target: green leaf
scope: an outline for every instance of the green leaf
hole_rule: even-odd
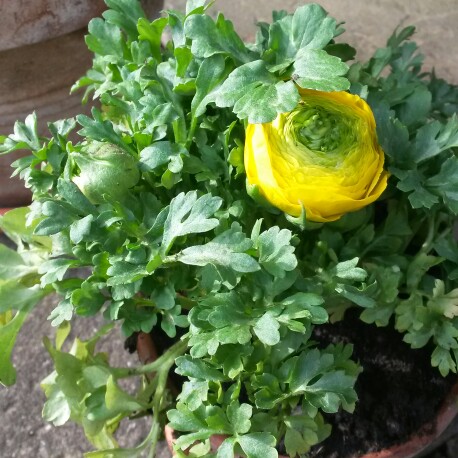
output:
[[[81,215],[96,214],[96,208],[79,189],[72,181],[66,180],[62,178],[58,178],[57,189],[61,197],[62,197],[78,211]]]
[[[449,350],[440,347],[436,347],[432,354],[431,359],[431,363],[433,367],[437,367],[444,378],[451,372],[456,373],[456,364]]]
[[[427,303],[427,307],[431,310],[438,312],[448,318],[452,319],[458,316],[458,288],[454,289],[446,294],[444,281],[436,279],[435,284],[433,291],[433,296]]]
[[[164,224],[164,230],[161,247],[161,251],[164,255],[169,251],[174,242],[177,237],[189,234],[206,232],[215,228],[219,223],[218,219],[209,217],[213,215],[219,208],[222,204],[222,199],[218,197],[214,197],[209,194],[204,195],[197,199],[197,191],[191,191],[186,194],[181,193],[173,199],[170,203],[168,214]]]
[[[16,380],[16,371],[11,362],[11,354],[18,334],[22,326],[30,311],[44,295],[42,292],[36,293],[25,299],[20,311],[18,311],[12,319],[2,326],[0,326],[0,347],[2,350],[0,353],[0,383],[9,386],[14,384]]]
[[[289,81],[285,82],[277,79],[273,74],[269,72],[265,62],[260,60],[245,64],[234,70],[208,100],[214,101],[218,107],[233,107],[233,111],[241,119],[247,118],[249,123],[253,124],[270,122],[276,118],[277,114],[291,111],[299,104],[300,96],[293,82]]]
[[[68,228],[77,217],[69,208],[55,201],[46,201],[42,207],[42,214],[46,217],[40,221],[35,228],[34,234],[44,236],[56,234]]]
[[[413,324],[417,322],[416,311],[423,307],[423,300],[421,296],[417,293],[411,295],[408,299],[400,301],[399,305],[396,308],[396,329],[402,332],[409,330]]]
[[[137,29],[137,22],[141,19],[145,19],[145,14],[138,1],[126,0],[105,0],[105,2],[110,9],[104,11],[103,16],[106,20],[106,21],[119,27],[127,34],[130,40],[136,40],[138,36]]]
[[[398,189],[404,192],[411,192],[408,197],[413,209],[424,207],[430,208],[435,204],[439,202],[439,200],[437,196],[433,194],[424,187],[424,182],[425,180],[418,170],[401,170],[393,168],[391,170],[400,180],[397,184]]]
[[[359,261],[359,258],[353,258],[353,259],[346,261],[338,263],[332,270],[333,275],[340,279],[350,280],[357,281],[364,281],[367,277],[367,273],[363,268],[356,267]]]
[[[196,93],[191,104],[191,111],[192,117],[198,117],[205,113],[206,106],[211,100],[211,92],[223,79],[226,73],[225,70],[225,62],[224,57],[219,54],[213,56],[202,61],[201,65],[200,65],[196,80]]]
[[[234,379],[244,370],[244,366],[243,362],[242,357],[247,356],[243,354],[244,350],[248,350],[247,352],[248,354],[250,350],[250,346],[241,347],[239,346],[226,346],[221,349],[221,351],[224,355],[223,371],[229,378]],[[251,334],[247,340],[249,342],[251,339]],[[238,329],[234,329],[233,332],[237,333]],[[226,329],[228,335],[229,333],[229,329]]]
[[[45,420],[54,424],[54,426],[61,426],[69,420],[71,415],[71,409],[66,396],[63,391],[59,389],[58,385],[54,383],[47,386],[46,381],[41,385],[46,394],[47,400],[44,405],[42,415]]]
[[[153,132],[155,136],[152,138],[155,140],[163,138],[166,134],[166,130],[161,130],[180,117],[175,106],[172,102],[166,102],[160,97],[155,97],[154,95],[148,94],[140,99],[139,102],[142,106],[141,113],[148,127],[144,131],[144,133],[149,133]]]
[[[59,302],[59,303],[49,315],[48,320],[51,320],[51,325],[55,327],[59,326],[65,321],[70,321],[73,315],[73,305],[71,304],[70,299],[65,299]]]
[[[356,376],[347,374],[341,370],[336,370],[334,363],[334,357],[332,353],[326,352],[321,353],[317,348],[303,352],[295,361],[295,365],[290,375],[290,388],[293,393],[306,393],[306,398],[313,406],[322,408],[326,413],[333,413],[337,412],[341,403],[354,404],[357,398],[354,388]]]
[[[330,43],[325,47],[325,51],[330,55],[338,57],[345,62],[350,60],[354,60],[356,55],[356,49],[346,43]]]
[[[203,360],[191,358],[190,356],[182,356],[176,359],[176,363],[177,367],[176,371],[178,374],[202,380],[213,381],[221,381],[226,380],[222,373],[215,369],[211,367],[205,362]]]
[[[116,383],[112,376],[110,375],[107,382],[106,386],[106,390],[105,399],[106,407],[111,411],[113,416],[122,413],[130,413],[138,410],[142,410],[143,406],[133,397],[122,390],[120,388]]]
[[[167,286],[161,287],[156,288],[151,295],[151,299],[155,302],[156,307],[162,310],[171,310],[175,305],[176,292],[172,284],[168,284]]]
[[[30,213],[30,209],[27,207],[20,207],[8,211],[4,215],[0,217],[0,227],[7,236],[19,247],[21,247],[23,241],[36,247],[42,247],[45,252],[50,252],[52,248],[51,238],[32,235],[36,224],[34,222],[26,223]],[[2,256],[0,247],[0,260]]]
[[[192,40],[191,52],[197,57],[205,59],[217,54],[225,54],[232,58],[238,63],[246,63],[252,60],[253,53],[248,50],[241,39],[234,30],[232,22],[225,19],[223,15],[219,14],[215,22],[210,16],[194,14],[187,18],[184,24],[184,31],[186,36]]]
[[[298,54],[293,66],[294,78],[297,84],[303,88],[329,92],[332,91],[344,91],[350,89],[350,82],[342,76],[348,72],[348,66],[337,57],[329,55],[326,51],[313,49],[302,49]]]
[[[129,152],[130,152],[129,148],[122,140],[121,136],[116,133],[113,126],[113,123],[108,120],[103,120],[101,113],[94,107],[92,110],[93,119],[83,114],[76,116],[77,122],[84,128],[77,132],[80,136],[87,137],[94,140],[102,142],[108,142],[118,146]]]
[[[287,15],[271,24],[269,30],[269,41],[268,45],[269,49],[268,53],[273,54],[275,58],[274,62],[277,64],[292,62],[300,49],[322,49],[330,42],[337,33],[336,22],[333,18],[329,17],[324,9],[317,4],[311,3],[298,8],[293,15]]]
[[[253,433],[237,437],[237,441],[240,445],[247,458],[278,458],[278,453],[275,448],[276,442],[275,437],[267,433]]]
[[[249,317],[246,316],[244,309],[245,301],[236,293],[232,291],[228,293],[221,293],[207,297],[202,300],[201,304],[210,309],[207,318],[206,318],[210,324],[216,328],[221,328],[232,325],[234,326],[238,324],[244,325],[250,322]]]
[[[81,288],[72,289],[71,297],[71,301],[75,308],[76,313],[81,316],[90,316],[95,315],[106,301],[107,297],[99,290],[102,284],[93,282],[86,280],[81,284]]]
[[[280,230],[278,226],[273,226],[255,238],[255,245],[259,251],[259,264],[271,274],[275,277],[284,278],[287,272],[294,270],[297,265],[297,260],[294,254],[295,249],[291,244],[292,232],[286,229]]]
[[[111,438],[111,433],[106,431],[106,426],[104,429],[98,433],[96,437],[89,436],[90,441],[103,449],[101,449],[85,453],[83,457],[88,458],[140,458],[144,455],[144,451],[150,443],[150,441],[145,441],[135,448],[115,448],[117,444],[114,439]]]
[[[41,147],[41,142],[38,135],[37,126],[37,120],[36,113],[34,112],[26,117],[25,122],[16,121],[14,125],[14,133],[10,135],[2,141],[0,136],[0,154],[10,152],[19,149],[29,149],[33,151],[38,151]]]
[[[92,223],[94,219],[94,215],[90,214],[77,221],[73,222],[70,228],[70,238],[74,244],[78,244],[85,239],[84,238],[90,234],[91,230]]]
[[[183,457],[189,455],[193,457],[196,456],[202,457],[203,456],[208,456],[207,454],[210,450],[210,445],[208,440],[214,431],[208,429],[203,431],[202,429],[197,432],[187,434],[183,434],[176,440],[175,445],[175,449],[187,450],[185,451],[189,454],[187,455],[183,452],[180,454],[177,453],[177,456]],[[205,440],[208,443],[204,443]]]
[[[365,288],[358,288],[352,285],[340,284],[336,284],[335,291],[340,295],[352,302],[362,307],[369,308],[376,307],[377,303],[370,295],[366,293]],[[366,288],[369,288],[373,289],[375,287],[375,283]]]
[[[26,318],[28,313],[24,311],[18,311],[14,318],[6,324],[0,327],[0,346],[2,350],[0,357],[0,383],[7,386],[10,386],[14,384],[16,380],[16,371],[10,359],[13,348],[18,334]]]
[[[386,100],[378,101],[374,101],[369,96],[368,101],[373,111],[376,122],[378,140],[384,151],[391,160],[391,164],[401,167],[405,165],[408,161],[408,157],[407,153],[411,147],[409,139],[409,132],[406,126],[394,117],[394,112],[390,110],[389,104]]]
[[[267,311],[256,323],[253,330],[257,336],[265,345],[272,346],[278,344],[280,340],[280,334],[278,330],[280,326],[277,320]]]
[[[193,381],[184,382],[181,392],[178,397],[179,401],[183,403],[188,407],[190,411],[194,411],[198,409],[208,397],[209,385],[208,381],[191,380]]]
[[[148,275],[145,264],[140,264],[140,265],[127,262],[128,261],[121,260],[113,263],[111,267],[108,268],[107,273],[111,277],[107,281],[107,285],[111,286],[122,285],[127,283],[131,283],[135,282]]]
[[[216,458],[233,458],[235,457],[234,452],[234,446],[236,442],[235,438],[230,437],[226,439],[225,439],[218,449],[217,453]]]
[[[313,324],[322,324],[328,322],[328,313],[322,304],[324,303],[324,299],[318,295],[310,293],[303,293],[299,292],[292,295],[281,301],[281,304],[285,306],[285,309],[279,318],[279,321],[283,321],[284,318],[294,319],[299,318],[309,318]]]
[[[167,412],[167,416],[170,422],[171,427],[178,431],[197,431],[207,429],[207,425],[205,421],[205,415],[204,417],[205,410],[202,405],[202,408],[195,412],[191,412],[184,404],[178,403],[176,409],[172,409]]]
[[[186,78],[186,74],[187,70],[193,59],[192,53],[189,47],[184,46],[182,47],[177,47],[174,49],[174,53],[176,60],[176,76],[182,78]],[[206,63],[206,60],[202,61]]]
[[[424,124],[428,117],[431,110],[431,105],[432,97],[431,93],[426,86],[421,85],[416,88],[411,95],[404,100],[399,109],[399,117],[403,124],[407,126],[414,126]],[[420,131],[424,126],[421,126],[417,132],[417,138]],[[426,140],[427,136],[422,137]]]
[[[451,261],[455,264],[458,264],[458,246],[454,237],[450,233],[448,236],[442,237],[437,240],[434,245],[434,248],[439,256]]]
[[[254,258],[245,253],[252,245],[251,241],[245,237],[238,223],[233,223],[232,228],[224,232],[205,245],[193,246],[186,248],[176,255],[176,259],[181,262],[192,265],[203,266],[210,264],[216,266],[228,267],[238,272],[247,273],[254,272],[260,269],[259,265]]]
[[[245,403],[240,405],[237,401],[233,401],[227,408],[226,412],[228,419],[232,426],[234,434],[244,434],[248,432],[251,427],[251,423],[250,419],[252,415],[253,407],[250,405]]]
[[[201,14],[205,11],[211,6],[213,2],[209,2],[209,4],[207,4],[207,0],[187,0],[186,5],[186,14],[187,16],[193,14]]]
[[[61,258],[51,259],[46,261],[39,267],[38,272],[41,274],[45,274],[41,278],[41,286],[43,287],[49,284],[53,283],[57,281],[61,281],[69,268],[78,264],[78,261],[74,260]]]
[[[140,18],[137,23],[138,35],[139,40],[145,40],[150,43],[152,55],[158,62],[162,62],[161,45],[161,39],[163,31],[168,22],[168,18],[159,18],[151,22],[144,18]]]
[[[451,211],[456,215],[458,214],[458,158],[455,156],[451,156],[443,162],[443,163],[438,174],[430,178],[426,182],[426,187],[433,193],[440,196]]]
[[[55,344],[56,350],[60,351],[62,348],[62,346],[71,332],[71,325],[69,322],[65,322],[55,330]]]
[[[37,268],[35,266],[31,266],[27,265],[22,256],[18,253],[5,245],[0,244],[0,281],[3,280],[11,279],[16,281],[19,278],[31,273],[36,272]]]
[[[409,155],[415,163],[420,163],[436,156],[447,149],[458,146],[458,119],[455,114],[446,124],[442,124],[438,121],[434,121],[428,124],[423,125],[417,130],[415,140],[409,153]]]
[[[84,38],[89,49],[96,54],[103,56],[110,62],[117,62],[118,60],[123,58],[124,48],[121,30],[115,25],[109,23],[100,18],[94,18],[89,23],[88,28],[89,34]]]
[[[434,256],[428,255],[425,253],[421,253],[417,255],[409,265],[406,274],[406,281],[409,291],[414,291],[427,271],[432,267],[441,263],[444,259]]]
[[[153,171],[162,165],[169,164],[169,169],[176,173],[180,171],[183,165],[181,156],[188,155],[187,150],[182,145],[168,141],[159,141],[150,146],[147,147],[140,152],[140,170],[145,171]]]
[[[285,447],[287,452],[289,456],[294,456],[304,454],[308,452],[310,448],[310,446],[304,438],[300,432],[295,429],[291,428],[287,428],[285,435]]]
[[[28,287],[19,282],[16,278],[6,281],[0,281],[0,314],[10,311],[27,309],[31,302],[35,302],[42,298],[44,294],[37,286],[32,287]]]

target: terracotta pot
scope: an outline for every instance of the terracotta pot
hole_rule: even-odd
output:
[[[68,95],[70,87],[85,71],[90,66],[91,56],[84,43],[85,30],[79,30],[63,36],[26,46],[0,52],[0,106],[0,134],[6,135],[10,133],[16,120],[24,120],[27,115],[33,111],[37,112],[39,123],[38,131],[41,135],[46,134],[46,122],[73,116],[80,112],[89,112],[89,107],[81,108],[81,94]],[[31,196],[29,190],[25,189],[22,181],[17,178],[10,179],[12,172],[11,163],[22,155],[30,153],[16,152],[14,154],[0,157],[0,206],[17,206],[29,204]]]
[[[85,27],[92,17],[99,16],[106,7],[103,0],[75,0],[71,1],[53,0],[0,0],[0,9],[2,13],[0,17],[0,51],[36,43],[67,34]]]
[[[137,340],[136,345],[137,352],[140,362],[144,365],[153,362],[157,359],[158,355],[156,347],[151,337],[151,335],[143,332],[139,332],[137,336]]]
[[[39,134],[46,134],[46,122],[74,115],[81,111],[80,94],[69,95],[70,86],[90,67],[91,57],[84,42],[85,27],[91,18],[101,14],[106,7],[103,0],[77,0],[70,2],[63,0],[0,0],[0,66],[3,70],[0,74],[0,134],[6,135],[10,133],[16,120],[23,120],[32,111],[37,111],[39,122]],[[30,191],[24,188],[23,182],[18,178],[11,179],[11,163],[26,153],[16,151],[14,154],[0,157],[0,206],[14,207],[29,204],[31,197]]]
[[[69,95],[70,88],[77,79],[82,76],[91,65],[92,55],[88,50],[84,41],[84,36],[87,32],[86,26],[91,18],[99,15],[106,7],[103,0],[0,0],[0,69],[0,135],[7,135],[12,132],[15,120],[24,120],[27,115],[34,110],[38,116],[38,132],[47,135],[46,123],[81,113],[90,114],[90,105],[81,106],[81,93]],[[10,207],[26,205],[30,202],[31,195],[18,178],[10,179],[12,171],[10,164],[24,153],[19,152],[12,155],[0,156],[0,207]],[[144,5],[148,15],[152,17],[156,16],[162,7],[163,0],[145,0]]]
[[[424,425],[418,433],[410,438],[408,441],[402,444],[393,446],[387,449],[376,452],[365,454],[360,458],[419,458],[431,452],[452,436],[458,433],[458,384],[455,384],[452,390],[446,398],[443,403],[434,422]]]

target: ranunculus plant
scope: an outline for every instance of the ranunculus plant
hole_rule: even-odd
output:
[[[411,40],[412,26],[398,32],[368,62],[355,61],[355,50],[339,38],[344,29],[317,4],[305,4],[293,14],[274,12],[272,24],[259,23],[255,43],[245,44],[222,14],[212,19],[205,0],[188,0],[185,15],[173,10],[150,22],[135,0],[106,0],[111,9],[89,23],[88,47],[94,54],[93,67],[73,87],[101,102],[91,115],[49,123],[49,137],[39,136],[34,113],[15,125],[14,133],[0,138],[1,153],[27,148],[31,153],[13,165],[33,194],[32,205],[5,213],[0,225],[18,249],[0,246],[0,380],[5,386],[15,383],[15,370],[10,360],[15,337],[27,316],[46,294],[57,293],[59,300],[49,319],[56,328],[56,342],[44,341],[56,369],[41,383],[47,398],[42,414],[57,426],[70,420],[80,423],[95,450],[88,457],[152,456],[166,423],[178,433],[174,451],[181,456],[249,457],[302,456],[331,433],[324,416],[343,409],[352,413],[359,396],[354,387],[362,368],[352,357],[351,343],[318,344],[313,332],[325,323],[345,318],[345,310],[355,308],[366,323],[395,326],[413,348],[432,345],[431,363],[444,375],[458,372],[458,252],[452,229],[458,210],[458,88],[421,69],[422,58]],[[153,338],[166,335],[169,344],[154,363],[127,368],[113,367],[96,346],[101,335],[121,329],[124,338],[150,332]],[[114,436],[121,419],[145,415],[151,417],[151,433],[135,448],[120,450]],[[91,340],[64,345],[73,316],[88,317],[101,314],[108,323]],[[143,380],[135,394],[124,391],[122,380],[133,376]],[[210,436],[225,435],[218,452],[210,452]],[[174,392],[167,379],[174,372],[182,377]]]

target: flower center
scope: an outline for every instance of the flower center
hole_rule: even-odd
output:
[[[312,151],[327,153],[336,152],[345,144],[347,145],[354,140],[354,134],[351,129],[349,120],[341,113],[326,110],[324,107],[316,106],[311,106],[307,104],[301,106],[290,114],[288,122],[290,130],[296,142],[301,144]]]

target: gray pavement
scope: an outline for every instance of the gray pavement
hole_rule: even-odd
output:
[[[18,371],[18,383],[9,389],[0,387],[0,409],[2,413],[0,432],[0,458],[32,457],[43,458],[77,458],[90,448],[80,430],[71,423],[55,429],[41,419],[41,409],[45,398],[38,384],[51,370],[51,362],[41,343],[43,334],[53,336],[53,330],[46,319],[56,299],[51,297],[42,303],[25,325],[19,337],[13,359]],[[418,32],[415,38],[422,46],[428,67],[435,67],[438,75],[458,84],[458,26],[458,0],[345,0],[324,0],[320,3],[337,19],[346,22],[347,33],[342,38],[359,48],[359,58],[367,58],[376,48],[383,45],[395,26],[416,24]],[[294,0],[220,0],[214,8],[221,10],[236,23],[236,27],[245,39],[253,39],[255,22],[270,20],[270,10],[281,9],[292,10],[305,2]],[[103,349],[113,356],[111,360],[113,364],[122,365],[137,364],[135,355],[129,355],[123,348],[122,337],[103,342]],[[137,443],[145,434],[148,428],[145,420],[122,426],[119,435],[120,443],[126,445]],[[73,327],[78,334],[90,334],[96,327],[98,319],[81,319]],[[184,9],[184,0],[165,0],[165,7]],[[163,445],[157,456],[163,458],[170,456]]]

